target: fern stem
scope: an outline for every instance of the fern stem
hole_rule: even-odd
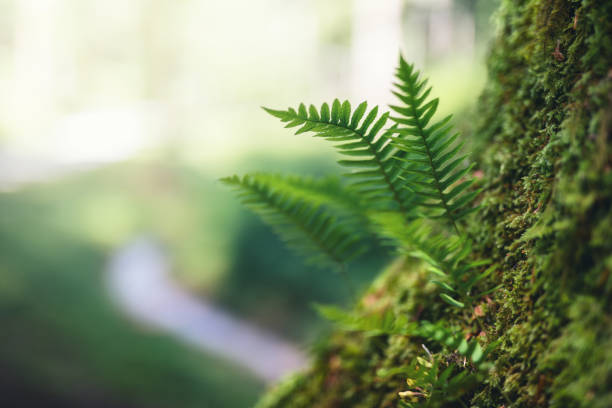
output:
[[[377,163],[383,171],[383,176],[385,181],[389,186],[393,196],[394,200],[398,203],[400,210],[408,222],[407,213],[408,215],[408,209],[404,205],[399,195],[399,193],[394,186],[389,177],[378,157],[379,156],[373,155]]]

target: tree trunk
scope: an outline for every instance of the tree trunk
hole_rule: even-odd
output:
[[[474,312],[451,315],[450,321],[468,337],[477,337],[485,344],[501,341],[489,358],[492,365],[483,380],[456,402],[442,406],[505,407],[612,407],[612,277],[612,135],[612,0],[505,0],[499,12],[500,29],[490,51],[488,85],[480,100],[478,114],[479,126],[473,131],[474,159],[480,167],[481,209],[470,221],[468,229],[476,243],[474,249],[479,257],[492,259],[496,268],[487,285],[500,288],[482,299]],[[355,333],[335,332],[316,348],[313,369],[286,381],[263,398],[260,407],[401,407],[398,392],[410,389],[401,373],[382,378],[379,369],[401,369],[423,352],[419,339],[406,336],[383,336],[369,337]],[[435,321],[445,307],[419,265],[400,260],[383,273],[356,307],[364,313],[390,309],[415,319]]]

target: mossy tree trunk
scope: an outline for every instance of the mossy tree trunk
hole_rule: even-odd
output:
[[[475,155],[482,177],[481,209],[467,225],[479,257],[492,259],[498,267],[485,286],[502,285],[469,313],[458,312],[439,301],[435,290],[418,264],[400,260],[381,275],[356,308],[371,313],[389,309],[419,319],[434,321],[443,316],[468,337],[478,337],[482,342],[501,341],[491,358],[493,365],[483,382],[464,396],[462,404],[477,407],[612,407],[612,277],[612,81],[612,0],[504,0],[499,12],[500,30],[490,50],[488,85],[480,101],[478,128],[473,131]],[[381,379],[376,371],[408,365],[420,348],[419,340],[405,336],[366,337],[357,333],[336,333],[317,347],[314,366],[308,373],[292,378],[267,395],[259,405],[269,407],[399,407],[398,392],[408,388],[402,375]]]

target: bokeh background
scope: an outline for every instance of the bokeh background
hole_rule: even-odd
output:
[[[487,44],[493,33],[496,1],[481,0],[0,0],[0,321],[0,399],[13,407],[250,407],[265,388],[289,370],[307,364],[304,354],[326,328],[311,309],[312,302],[346,304],[352,296],[345,280],[327,271],[305,266],[256,217],[245,211],[218,178],[258,170],[318,175],[340,172],[331,149],[319,140],[293,135],[260,109],[260,105],[276,108],[341,99],[385,105],[393,101],[389,90],[399,50],[425,72],[441,101],[439,114],[455,113],[455,123],[472,140],[473,107],[486,79],[485,60]],[[361,289],[393,257],[383,248],[378,248],[348,269],[353,285]]]

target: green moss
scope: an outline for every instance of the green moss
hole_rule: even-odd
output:
[[[443,316],[467,335],[482,335],[483,344],[497,338],[502,341],[492,356],[493,366],[481,384],[467,393],[462,402],[475,407],[612,407],[612,333],[611,316],[612,270],[612,54],[612,1],[506,0],[498,13],[500,28],[489,55],[489,82],[480,102],[480,124],[475,131],[475,157],[485,175],[479,183],[484,188],[481,211],[469,222],[468,231],[475,238],[475,256],[492,259],[498,267],[481,289],[501,283],[503,287],[481,301],[479,314],[460,313],[442,304],[417,265],[398,262],[381,276],[357,306],[362,311],[376,313],[389,308],[412,318],[434,320]],[[260,407],[391,407],[399,405],[398,392],[407,389],[401,374],[383,379],[377,376],[378,369],[406,366],[420,351],[418,340],[404,336],[367,337],[358,333],[334,333],[317,349],[313,368],[270,393],[261,403]]]

